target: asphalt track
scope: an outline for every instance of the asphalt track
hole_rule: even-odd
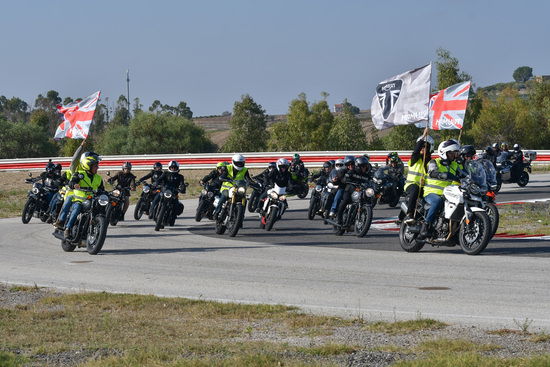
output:
[[[456,323],[477,325],[488,328],[508,327],[518,329],[518,322],[532,319],[532,328],[550,330],[550,240],[495,238],[480,256],[466,256],[459,249],[426,247],[419,253],[409,254],[400,249],[396,231],[381,229],[392,224],[385,221],[398,213],[384,205],[375,209],[375,226],[363,240],[349,234],[338,238],[318,219],[311,221],[306,219],[307,200],[290,200],[290,209],[270,233],[259,229],[257,216],[248,213],[244,227],[235,238],[215,235],[212,222],[195,223],[192,216],[197,199],[185,201],[186,209],[174,227],[155,233],[151,220],[127,221],[110,228],[104,248],[98,256],[90,256],[81,248],[70,254],[62,251],[59,241],[51,235],[52,227],[33,218],[30,224],[24,225],[19,218],[0,219],[0,281],[65,289],[140,293],[248,303],[293,304],[311,312],[375,319],[410,319],[420,316]],[[550,175],[533,175],[530,185],[521,189],[514,185],[506,185],[497,199],[502,202],[550,198]]]

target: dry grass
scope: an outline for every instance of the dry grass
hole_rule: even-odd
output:
[[[500,215],[500,220],[498,233],[505,232],[511,234],[518,234],[522,233],[527,234],[550,234],[549,230],[550,226],[550,201],[545,202],[541,202],[518,204],[501,205],[498,207]]]
[[[448,326],[448,325],[442,322],[436,320],[424,318],[417,318],[419,319],[412,320],[389,322],[381,321],[368,324],[366,327],[368,330],[376,332],[381,332],[394,335],[397,334],[404,334],[418,331],[427,330],[435,330],[444,328]]]
[[[473,367],[471,366],[480,367],[544,367],[550,365],[550,355],[545,355],[532,357],[520,358],[506,359],[495,357],[487,357],[477,353],[470,352],[466,353],[434,354],[424,359],[415,360],[399,361],[391,367]]]

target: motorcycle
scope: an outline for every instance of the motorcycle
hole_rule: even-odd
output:
[[[399,233],[400,245],[406,252],[419,252],[427,242],[433,246],[454,246],[458,244],[467,255],[476,255],[483,251],[490,241],[492,232],[491,221],[486,211],[483,207],[483,201],[482,196],[485,192],[481,185],[485,183],[473,181],[473,175],[461,180],[461,185],[450,185],[444,188],[443,192],[444,204],[444,209],[440,211],[432,230],[425,239],[418,239],[421,225],[424,221],[430,205],[423,200],[418,200],[415,218],[417,222],[408,224],[404,220],[401,224]],[[407,213],[407,206],[404,201],[401,206],[402,212]]]
[[[201,193],[199,197],[199,203],[197,207],[195,217],[195,221],[200,222],[205,215],[209,219],[213,219],[213,212],[214,208],[213,204],[216,196],[219,196],[219,189],[214,189],[211,185],[205,184]]]
[[[264,185],[260,182],[255,182],[257,183],[251,183],[250,186],[253,189],[248,200],[248,211],[252,213],[256,211],[259,205],[259,199],[260,197],[263,193],[265,189]]]
[[[342,216],[342,222],[340,223],[331,219],[324,219],[325,223],[332,224],[335,235],[340,236],[347,232],[355,231],[356,236],[362,238],[367,234],[372,222],[373,214],[373,209],[375,202],[375,192],[370,183],[366,184],[352,183],[351,182],[347,184],[352,186],[353,190],[351,195],[351,199],[344,209]]]
[[[322,198],[324,190],[326,186],[320,185],[322,184],[317,183],[315,187],[314,187],[310,196],[310,201],[308,211],[308,220],[314,220],[317,214],[323,216],[324,212],[325,211],[320,209],[324,207]]]
[[[515,183],[521,187],[525,187],[529,182],[530,176],[528,175],[532,172],[531,161],[535,160],[537,155],[536,152],[527,152],[523,160],[523,162],[519,163],[521,166],[521,172],[519,177],[512,177],[512,173],[514,164],[508,160],[506,155],[502,154],[498,156],[496,161],[497,181],[497,187],[495,191],[499,192],[503,183]]]
[[[144,213],[150,215],[150,219],[152,219],[151,205],[154,198],[160,191],[160,189],[154,186],[150,185],[146,183],[143,183],[142,193],[136,204],[134,211],[134,219],[139,221]]]
[[[403,180],[392,177],[389,173],[389,166],[382,166],[375,171],[373,179],[376,196],[376,202],[383,204],[387,204],[391,207],[396,207],[403,193]]]
[[[130,188],[122,188],[118,187],[113,190],[108,192],[108,196],[110,205],[106,208],[106,217],[111,226],[116,226],[123,217],[123,209],[126,198],[125,192]]]
[[[161,197],[160,202],[158,203],[155,214],[155,231],[162,229],[167,225],[174,227],[177,216],[181,214],[184,209],[184,205],[179,201],[178,196],[178,190],[173,191],[167,188],[166,188],[160,193]],[[189,184],[185,184],[186,186]]]
[[[286,199],[286,187],[279,187],[276,183],[275,186],[267,191],[267,196],[263,203],[263,208],[262,215],[260,219],[260,228],[270,231],[276,221],[280,220],[285,211],[288,206]]]
[[[58,192],[51,187],[38,182],[42,179],[40,177],[32,178],[32,173],[30,173],[29,178],[25,179],[25,182],[33,185],[29,191],[27,200],[23,208],[21,217],[24,224],[28,224],[33,216],[38,218],[43,222],[47,221],[49,217],[49,202],[48,198],[52,192]]]
[[[467,164],[480,164],[484,171],[486,178],[487,188],[487,192],[482,196],[483,202],[482,208],[485,209],[491,221],[492,232],[491,239],[497,231],[499,224],[499,212],[497,207],[495,203],[496,201],[497,179],[497,175],[496,170],[494,166],[489,160],[481,158],[474,161],[475,163],[471,161],[467,161]]]
[[[103,247],[107,231],[108,225],[106,214],[106,208],[109,204],[109,197],[104,194],[94,196],[93,190],[86,190],[80,189],[87,192],[87,198],[82,204],[82,208],[75,223],[71,229],[71,234],[69,238],[65,238],[63,231],[57,228],[52,235],[61,240],[61,247],[66,252],[72,252],[77,247],[86,247],[88,253],[95,256]]]
[[[229,236],[234,237],[242,226],[244,218],[244,213],[246,206],[247,199],[246,196],[247,183],[243,180],[226,180],[224,181],[233,183],[233,185],[228,191],[228,199],[222,205],[222,207],[215,219],[216,223],[216,234],[222,234],[229,230]],[[219,197],[214,200],[214,207],[218,208],[219,202]]]
[[[297,170],[293,171],[292,168],[290,172],[291,174],[291,180],[290,178],[291,183],[287,191],[287,195],[296,195],[298,198],[303,199],[308,195],[309,189],[308,180],[309,172],[306,168],[305,172],[305,176],[300,175]]]

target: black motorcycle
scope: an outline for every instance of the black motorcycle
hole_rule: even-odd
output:
[[[219,190],[208,184],[204,184],[201,193],[199,197],[199,203],[196,210],[195,219],[196,222],[200,222],[205,215],[209,219],[213,219],[214,203],[216,196],[219,196]]]
[[[275,184],[275,186],[267,191],[267,197],[263,203],[262,210],[262,214],[260,220],[260,228],[270,231],[276,221],[280,220],[285,211],[288,206],[286,199],[286,188],[282,188]]]
[[[263,186],[265,185],[260,182],[255,182],[257,183],[250,183],[250,187],[252,188],[252,191],[248,200],[248,205],[247,205],[249,213],[250,212],[256,212],[257,209],[259,205],[259,199],[261,195],[262,195],[266,188]]]
[[[224,180],[228,182],[232,182],[234,186],[228,190],[229,199],[225,201],[216,218],[216,234],[224,234],[228,229],[229,236],[234,237],[242,226],[244,218],[244,214],[247,200],[246,196],[247,182],[243,180],[239,180],[235,181],[231,180]],[[215,200],[214,206],[217,207],[219,200]]]
[[[106,216],[108,221],[112,226],[116,226],[123,217],[124,216],[123,212],[124,204],[126,200],[129,187],[122,188],[118,187],[108,193],[109,200],[110,204],[107,208],[106,212]]]
[[[382,166],[375,171],[373,179],[376,198],[377,202],[381,204],[387,204],[391,207],[396,207],[399,202],[400,198],[403,193],[403,180],[395,177],[389,174],[389,166]]]
[[[354,230],[357,237],[364,237],[368,232],[372,223],[375,192],[370,183],[365,184],[353,183],[350,182],[346,185],[350,185],[353,191],[351,194],[351,199],[344,209],[341,224],[331,219],[325,219],[325,223],[333,224],[334,232],[338,237],[342,235],[346,232],[350,232]]]
[[[326,179],[322,180],[317,180],[315,187],[311,190],[310,201],[308,211],[308,220],[314,220],[316,215],[320,215],[321,217],[325,217],[325,210],[326,200],[324,203],[323,197],[326,187],[327,189]]]
[[[77,247],[86,247],[88,253],[95,256],[103,247],[107,231],[108,225],[106,214],[106,208],[109,204],[109,197],[104,194],[94,196],[94,192],[91,190],[79,189],[88,193],[88,198],[82,203],[82,207],[75,223],[71,229],[71,233],[69,238],[65,238],[63,230],[56,229],[52,235],[61,240],[61,246],[64,251],[71,252]],[[71,214],[69,211],[69,218]]]
[[[173,190],[166,188],[160,192],[161,198],[155,210],[155,231],[162,229],[167,225],[174,227],[177,216],[181,214],[184,209],[184,205],[179,201],[178,196],[178,190],[171,191]]]
[[[34,216],[38,218],[43,222],[47,221],[49,217],[49,203],[48,196],[53,192],[57,192],[57,189],[53,189],[52,187],[45,185],[38,181],[42,180],[40,177],[36,178],[32,178],[32,174],[30,173],[30,178],[25,179],[25,183],[34,185],[28,193],[28,198],[24,206],[22,213],[22,222],[25,224],[29,223],[32,217]]]
[[[157,187],[144,183],[143,186],[141,195],[136,204],[134,211],[134,219],[139,221],[144,213],[148,215],[152,214],[151,211],[151,205],[154,198],[161,191]]]

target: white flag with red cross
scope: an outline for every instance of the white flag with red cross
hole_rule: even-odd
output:
[[[62,114],[64,120],[58,127],[55,134],[54,139],[68,138],[77,139],[86,139],[89,131],[100,95],[100,90],[82,100],[65,105],[57,105],[58,112]]]

